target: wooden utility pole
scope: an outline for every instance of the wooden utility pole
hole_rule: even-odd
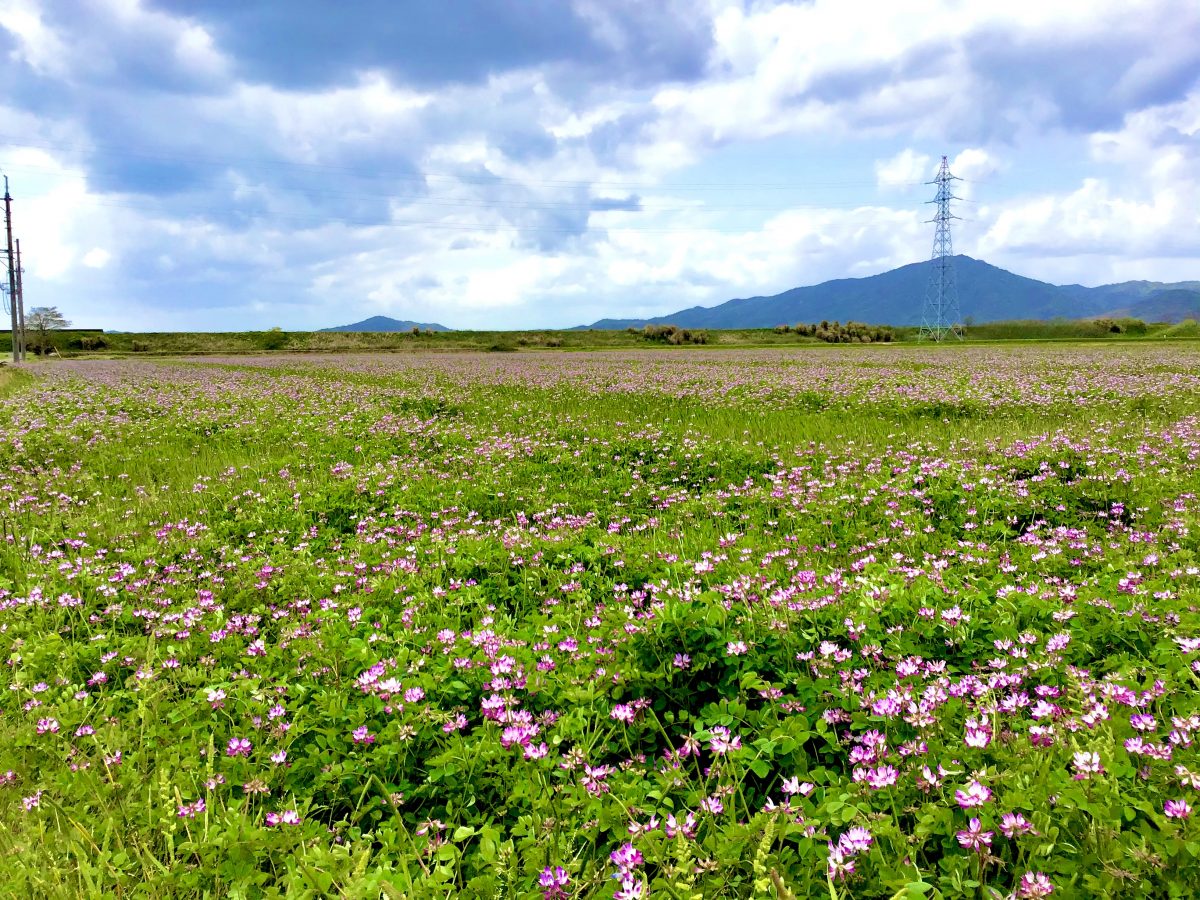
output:
[[[15,239],[16,265],[16,283],[17,295],[18,327],[20,346],[20,361],[24,362],[26,358],[27,342],[27,337],[25,325],[23,287],[20,244],[19,239]]]
[[[11,197],[9,192],[7,175],[4,179],[5,186],[4,201],[5,223],[7,247],[8,279],[12,334],[12,356],[13,362],[20,362],[18,317],[17,306],[17,294],[11,213]]]

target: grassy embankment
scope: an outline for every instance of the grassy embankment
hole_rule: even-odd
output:
[[[641,330],[587,331],[527,330],[523,331],[460,331],[425,333],[262,331],[226,332],[86,333],[79,330],[53,338],[57,351],[64,356],[91,356],[226,354],[401,351],[510,351],[556,349],[567,351],[671,347],[667,341],[646,336]],[[967,330],[968,342],[1071,340],[1130,341],[1200,338],[1200,325],[1191,320],[1175,324],[1125,320],[1117,325],[1124,330],[1112,332],[1110,323],[1087,320],[1023,320],[970,325]],[[696,337],[679,346],[749,347],[828,346],[820,339],[777,329],[695,329],[690,333]],[[917,327],[891,328],[896,343],[917,341]],[[8,334],[0,335],[0,354],[8,352],[11,346]]]

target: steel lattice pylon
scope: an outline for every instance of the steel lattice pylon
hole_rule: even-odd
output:
[[[950,221],[957,218],[950,211],[950,200],[958,199],[950,192],[951,181],[960,180],[950,173],[947,159],[944,155],[936,179],[929,183],[937,186],[937,196],[930,202],[937,204],[937,213],[931,222],[936,224],[929,281],[923,307],[922,322],[918,339],[940,341],[951,335],[961,340],[963,335],[954,266]]]

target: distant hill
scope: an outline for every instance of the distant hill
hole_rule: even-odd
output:
[[[602,319],[583,329],[610,330],[654,324],[672,324],[688,328],[762,328],[806,322],[855,320],[874,324],[919,325],[931,264],[926,260],[865,278],[842,279],[792,289],[776,295],[731,300],[714,307],[693,307],[650,319]],[[980,322],[1023,319],[1084,318],[1116,315],[1171,322],[1200,317],[1200,282],[1169,283],[1133,282],[1089,288],[1080,285],[1058,286],[1017,275],[982,261],[960,254],[954,260],[962,316]]]
[[[452,330],[438,323],[421,323],[405,320],[397,320],[384,316],[374,316],[356,323],[320,329],[324,332],[393,332],[410,331],[414,328],[439,332],[444,332]]]
[[[1150,322],[1167,322],[1178,323],[1188,319],[1200,319],[1200,290],[1177,288],[1167,288],[1150,293],[1132,302],[1128,306],[1111,309],[1108,314],[1111,317],[1131,316]]]

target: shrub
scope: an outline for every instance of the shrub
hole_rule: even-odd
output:
[[[148,343],[137,340],[133,340],[131,346],[132,352],[147,352],[150,348]]]
[[[106,338],[102,335],[85,336],[80,339],[80,346],[82,350],[89,351],[94,351],[108,349],[109,344]]]
[[[700,331],[694,332],[688,329],[682,329],[675,325],[669,324],[647,324],[642,331],[643,337],[648,340],[665,343],[676,346],[689,343],[700,344],[708,344],[708,336],[706,332]]]
[[[858,343],[891,342],[895,337],[894,331],[889,326],[873,326],[851,320],[843,325],[837,321],[831,323],[824,319],[821,323],[812,325],[798,324],[793,329],[796,334],[802,336],[812,336],[824,342],[833,343]]]
[[[288,340],[287,335],[278,327],[274,327],[269,331],[264,333],[260,339],[260,346],[265,350],[271,351],[283,349],[286,345]]]

